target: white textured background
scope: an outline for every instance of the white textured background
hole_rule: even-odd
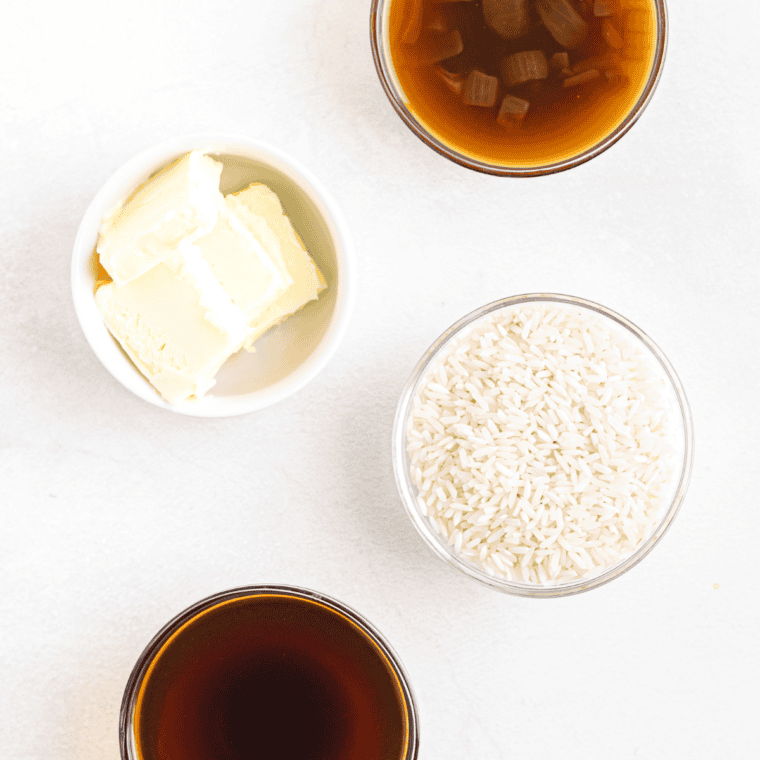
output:
[[[129,3],[28,1],[3,7],[0,34],[0,508],[0,755],[3,760],[118,760],[117,717],[123,686],[142,647],[171,616],[205,595],[238,585],[272,581],[315,587],[358,608],[387,635],[406,665],[417,693],[422,719],[422,760],[581,759],[585,760],[757,758],[758,679],[758,351],[760,260],[757,34],[760,14],[756,0],[737,0],[730,10],[709,0],[670,0],[671,38],[664,78],[648,111],[623,141],[589,164],[558,176],[525,181],[483,177],[443,160],[411,135],[387,104],[375,74],[369,49],[368,0],[133,0]],[[395,403],[415,362],[431,341],[461,315],[497,297],[539,290],[582,295],[619,311],[647,331],[671,358],[689,394],[696,426],[697,460],[687,501],[669,534],[646,561],[609,586],[566,600],[530,601],[498,595],[449,570],[426,550],[402,511],[392,477],[389,440]],[[357,242],[360,293],[348,337],[326,370],[300,394],[269,410],[237,419],[200,421],[160,411],[130,395],[108,375],[85,344],[69,298],[70,253],[79,220],[97,189],[119,165],[143,148],[179,133],[201,130],[236,132],[270,141],[301,159],[328,185],[345,211]]]

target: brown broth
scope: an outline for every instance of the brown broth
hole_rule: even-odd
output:
[[[385,656],[363,631],[342,615],[321,604],[297,597],[274,595],[257,595],[220,603],[186,623],[163,646],[148,671],[137,698],[135,714],[136,743],[140,760],[249,760],[256,757],[284,760],[399,760],[405,756],[409,733],[408,713],[399,680]]]
[[[569,51],[571,66],[588,59],[604,56],[603,67],[617,70],[621,76],[618,86],[610,85],[604,78],[568,89],[562,88],[560,79],[549,77],[539,94],[530,91],[528,84],[505,90],[502,86],[494,108],[466,106],[442,81],[431,65],[419,66],[415,60],[416,45],[404,44],[402,37],[410,12],[417,0],[392,0],[388,20],[389,45],[393,66],[409,110],[424,127],[444,144],[471,158],[503,166],[524,167],[539,166],[570,159],[588,150],[611,134],[625,119],[642,95],[652,69],[656,47],[656,0],[617,0],[617,11],[613,20],[625,43],[621,51],[613,51],[602,38],[602,19],[584,16],[590,27],[586,41],[578,49]],[[444,2],[439,8],[452,16],[451,25],[460,31],[464,44],[463,53],[440,64],[449,71],[460,74],[474,69],[498,77],[501,62],[505,56],[515,52],[542,49],[548,57],[563,50],[540,22],[527,36],[511,41],[505,41],[487,26],[483,17],[481,0],[473,2]],[[497,123],[496,118],[503,94],[515,94],[531,103],[528,115],[519,127],[505,128]]]

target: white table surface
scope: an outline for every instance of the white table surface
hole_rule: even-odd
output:
[[[670,0],[671,38],[664,78],[649,109],[627,137],[596,160],[562,175],[527,181],[491,178],[455,166],[424,147],[396,117],[379,86],[369,50],[368,0],[135,0],[126,4],[31,0],[4,8],[0,49],[0,305],[0,716],[0,757],[4,760],[118,760],[117,715],[126,678],[144,645],[171,616],[205,595],[239,585],[274,581],[311,587],[337,597],[365,614],[390,639],[410,673],[421,712],[421,760],[528,758],[672,760],[756,757],[758,654],[758,343],[760,110],[757,83],[757,2],[739,0],[730,11],[707,0]],[[389,438],[396,401],[415,362],[434,337],[465,313],[500,296],[552,290],[597,300],[627,316],[656,340],[678,370],[692,405],[698,445],[687,503],[665,539],[641,565],[610,585],[569,599],[538,601],[501,596],[448,569],[425,548],[402,510],[392,475]],[[80,332],[69,296],[70,253],[79,219],[102,182],[131,155],[174,134],[217,129],[268,140],[301,159],[331,188],[350,223],[357,245],[360,292],[349,334],[326,370],[298,396],[251,416],[219,420],[192,419],[161,411],[130,395],[99,365]]]

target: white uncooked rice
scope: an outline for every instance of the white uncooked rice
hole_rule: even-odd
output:
[[[630,337],[591,311],[554,304],[525,304],[497,311],[477,323],[431,364],[417,391],[407,429],[408,453],[420,511],[454,551],[495,577],[526,583],[558,585],[596,576],[628,556],[653,532],[667,504],[672,474],[672,439],[663,382]]]

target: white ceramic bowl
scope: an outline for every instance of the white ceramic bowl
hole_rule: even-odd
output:
[[[272,405],[301,389],[326,365],[341,341],[349,321],[354,298],[354,253],[347,224],[331,195],[307,169],[285,152],[254,139],[216,134],[193,134],[172,139],[142,152],[119,169],[99,191],[87,209],[76,236],[72,262],[72,291],[75,310],[88,343],[108,371],[126,388],[150,403],[175,412],[202,417],[225,417],[251,412]],[[138,370],[106,328],[95,303],[96,267],[94,253],[101,221],[109,211],[156,171],[194,148],[204,150],[222,162],[221,192],[234,192],[257,180],[266,183],[277,193],[298,232],[328,283],[317,300],[263,335],[255,344],[255,353],[242,351],[228,360],[218,373],[216,385],[203,397],[169,405]]]

